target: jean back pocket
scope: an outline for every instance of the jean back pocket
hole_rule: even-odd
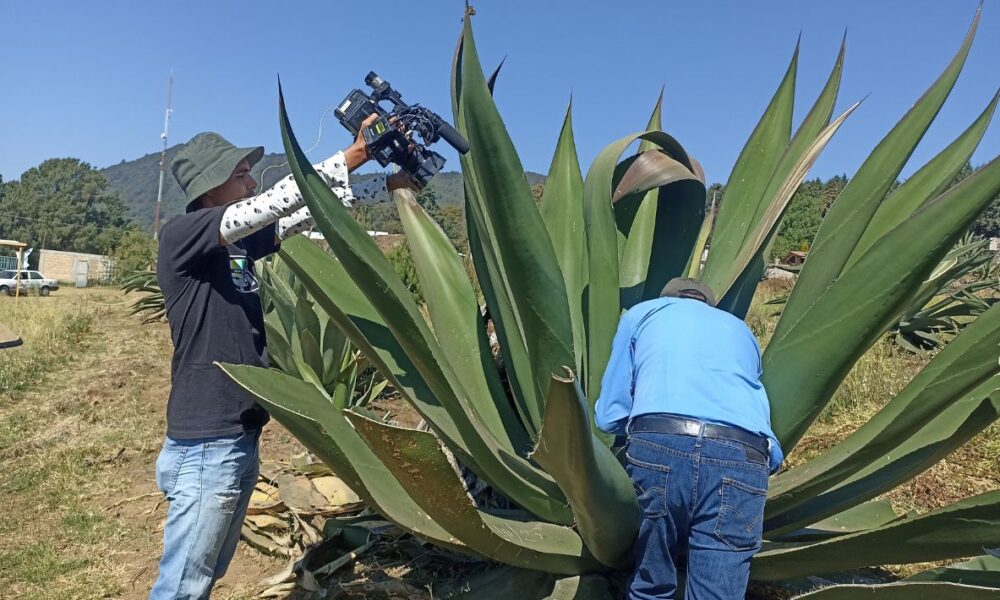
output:
[[[728,477],[723,477],[720,491],[721,503],[714,531],[718,539],[736,551],[756,550],[760,547],[763,525],[763,514],[766,497],[766,489],[762,489]]]
[[[670,470],[668,466],[646,462],[637,459],[626,452],[626,470],[633,483],[639,505],[646,518],[660,518],[666,516],[668,511],[667,507],[666,492],[667,481]]]

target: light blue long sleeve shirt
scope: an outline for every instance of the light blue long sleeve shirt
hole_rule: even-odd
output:
[[[772,473],[778,469],[784,456],[771,428],[768,397],[761,381],[761,363],[760,350],[755,337],[743,321],[728,313],[693,299],[666,297],[643,302],[628,310],[621,318],[595,410],[596,423],[601,430],[609,433],[624,434],[630,419],[650,413],[667,413],[730,426],[767,436],[770,440],[770,466]]]

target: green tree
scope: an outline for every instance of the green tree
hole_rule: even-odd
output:
[[[60,250],[99,253],[107,252],[116,246],[121,237],[131,227],[124,206],[116,194],[110,192],[105,177],[87,163],[73,158],[47,160],[24,173],[20,180],[6,184],[0,210],[0,237],[17,239],[38,247]]]
[[[133,228],[122,235],[118,244],[112,253],[115,263],[117,278],[120,281],[131,273],[148,269],[155,263],[157,252],[157,242],[147,233],[137,228]]]
[[[790,251],[810,246],[816,234],[825,211],[824,200],[824,193],[827,187],[818,178],[803,183],[793,196],[770,251],[770,257],[772,261],[781,259]]]

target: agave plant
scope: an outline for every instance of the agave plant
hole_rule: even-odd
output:
[[[388,381],[369,368],[370,364],[321,308],[317,307],[302,284],[279,256],[269,262],[262,262],[260,266],[261,298],[265,314],[264,324],[271,366],[290,376],[312,384],[325,391],[338,408],[365,407],[387,387]]]
[[[471,144],[462,160],[470,247],[487,310],[482,312],[473,286],[447,237],[408,192],[394,196],[427,303],[422,313],[391,265],[308,163],[291,130],[282,96],[279,116],[289,164],[333,256],[303,238],[283,242],[281,256],[323,310],[430,425],[431,432],[401,428],[337,406],[321,388],[277,372],[230,364],[222,367],[375,509],[404,529],[440,546],[527,569],[568,576],[628,568],[639,515],[633,488],[607,437],[594,430],[592,412],[620,313],[635,303],[655,296],[671,276],[696,275],[713,287],[723,308],[743,317],[758,284],[766,250],[790,198],[816,157],[857,104],[832,119],[842,70],[843,46],[823,90],[793,136],[792,117],[798,51],[730,175],[713,232],[701,167],[673,137],[661,131],[659,101],[646,130],[623,137],[603,150],[582,177],[568,108],[540,207],[535,204],[517,153],[492,98],[467,15],[452,66],[453,121]],[[775,433],[790,452],[861,355],[891,327],[956,240],[1000,189],[1000,159],[944,193],[945,188],[976,147],[996,106],[996,96],[966,131],[890,195],[890,188],[945,100],[964,64],[979,16],[943,74],[872,152],[829,211],[763,359]],[[1000,544],[1000,491],[983,494],[926,514],[899,516],[875,497],[929,467],[995,420],[1000,412],[1000,308],[989,309],[959,335],[870,422],[821,456],[772,477],[766,512],[765,546],[753,561],[753,579],[784,580],[866,566],[974,556]],[[519,508],[501,512],[474,504],[444,449]],[[949,580],[898,584],[932,586],[935,594],[967,589]],[[495,361],[487,331],[494,328],[504,360]],[[576,578],[572,586],[579,591],[598,578]],[[638,153],[622,157],[637,140]]]
[[[941,349],[973,320],[987,310],[995,302],[994,297],[999,286],[993,264],[995,253],[988,248],[988,240],[966,234],[935,268],[888,334],[901,349],[918,354],[924,354]],[[762,304],[769,306],[782,306],[787,302],[788,294],[780,294]],[[799,266],[783,266],[779,268],[798,273]],[[781,312],[780,307],[774,316]]]
[[[143,325],[165,319],[165,313],[163,293],[158,284],[155,271],[149,270],[137,270],[128,274],[123,278],[120,288],[126,295],[133,292],[146,294],[131,304],[131,315],[143,315]]]
[[[977,239],[970,234],[965,236],[935,269],[891,333],[898,346],[915,353],[924,353],[942,348],[971,321],[987,310],[995,301],[983,295],[991,290],[993,296],[998,288],[998,281],[992,265],[995,255],[989,248],[989,240]]]

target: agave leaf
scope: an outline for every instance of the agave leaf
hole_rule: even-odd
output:
[[[583,314],[583,297],[588,275],[586,249],[584,238],[583,183],[572,129],[572,102],[568,107],[547,178],[541,202],[540,212],[553,245],[566,288],[574,343],[575,366],[580,369],[584,363],[585,337]]]
[[[697,238],[687,265],[685,269],[685,277],[697,279],[701,277],[701,260],[707,246],[708,240],[711,234],[717,211],[716,199],[713,197],[710,206],[703,219]]]
[[[949,94],[965,62],[979,21],[980,11],[978,11],[961,47],[943,73],[871,153],[830,208],[817,233],[807,260],[791,293],[775,332],[776,336],[782,335],[797,324],[819,298],[841,275],[849,258],[885,195],[896,180],[902,168],[932,122]],[[780,413],[785,407],[786,400],[780,400],[778,404],[772,404],[773,412]],[[782,442],[788,435],[783,422],[776,433]]]
[[[782,545],[768,546],[754,557],[751,566],[751,578],[762,580],[790,579],[814,574],[829,573],[871,565],[900,564],[941,560],[979,554],[984,547],[1000,546],[1000,490],[966,499],[949,506],[912,518],[905,518],[875,529],[839,537],[808,545]]]
[[[931,581],[948,582],[994,588],[1000,588],[1000,559],[996,556],[984,555],[962,563],[954,564],[918,573],[905,579],[905,581],[915,582],[920,581]]]
[[[799,47],[797,43],[787,70],[768,106],[740,154],[728,180],[715,227],[715,235],[703,274],[704,280],[721,299],[743,268],[736,268],[733,263],[743,246],[744,239],[756,223],[752,217],[758,213],[758,206],[777,166],[790,141],[794,100],[794,93]]]
[[[948,345],[898,394],[872,418],[850,436],[819,456],[772,478],[769,487],[768,517],[776,517],[797,504],[815,496],[871,464],[884,463],[886,455],[894,451],[917,431],[965,395],[996,375],[1000,370],[997,360],[1000,349],[1000,304],[979,317]]]
[[[638,155],[625,172],[617,187],[612,199],[614,203],[628,196],[643,198],[628,231],[620,264],[619,285],[621,289],[621,306],[626,309],[641,301],[657,297],[669,278],[681,275],[690,258],[705,213],[705,189],[703,184],[687,166],[657,150],[648,150]]]
[[[488,89],[491,95],[494,93],[494,89],[496,81],[504,64],[506,60],[507,56],[503,56],[505,57],[499,63],[490,76],[487,82]]]
[[[793,600],[989,600],[996,598],[996,589],[950,583],[928,582],[901,582],[882,585],[862,585],[858,584],[836,585],[795,597]]]
[[[794,193],[798,188],[807,173],[841,125],[860,104],[858,101],[816,135],[804,148],[791,166],[786,176],[769,201],[765,200],[766,210],[756,218],[756,225],[748,233],[742,248],[732,263],[741,268],[733,285],[717,306],[741,318],[745,317],[765,267],[764,256]],[[798,134],[788,152],[799,151]],[[781,175],[780,170],[775,173]]]
[[[600,382],[610,354],[611,345],[621,310],[619,290],[619,264],[617,230],[611,199],[615,168],[619,157],[629,145],[639,139],[653,142],[686,167],[691,164],[687,154],[674,138],[662,132],[641,132],[626,136],[607,146],[592,163],[584,183],[584,204],[589,266],[589,285],[587,297],[587,314],[588,340],[586,374],[586,393],[592,407],[600,391]],[[692,246],[688,242],[687,252]]]
[[[455,249],[445,233],[417,202],[412,192],[398,191],[394,193],[396,204],[413,257],[418,276],[421,282],[436,337],[465,389],[470,393],[470,401],[482,417],[485,424],[510,453],[525,451],[531,446],[528,436],[513,410],[504,392],[491,351],[485,325],[474,290]]]
[[[279,328],[281,324],[275,325],[276,317],[272,319],[270,314],[264,319],[264,328],[267,341],[268,355],[272,365],[277,367],[284,372],[295,377],[302,378],[296,365],[295,360],[288,342],[285,338],[283,333]]]
[[[884,236],[848,271],[807,309],[793,326],[776,331],[764,354],[764,381],[771,403],[772,427],[786,452],[791,449],[829,400],[856,360],[901,313],[914,293],[986,205],[1000,193],[1000,161],[999,157],[918,211],[903,223]],[[784,313],[781,322],[789,317]]]
[[[301,353],[297,358],[299,359],[298,370],[304,380],[308,381],[320,388],[324,387],[322,375],[323,362],[321,352],[318,343],[311,332],[306,329],[300,330],[299,342]]]
[[[880,237],[899,224],[929,200],[937,196],[951,183],[962,168],[968,162],[978,145],[990,122],[1000,96],[999,91],[976,120],[951,144],[920,169],[880,204],[845,265],[845,269],[849,269]]]
[[[477,272],[505,358],[518,408],[530,433],[536,433],[541,424],[545,386],[550,373],[568,365],[575,356],[565,288],[552,245],[539,214],[518,157],[490,95],[477,55],[470,22],[467,15],[462,36],[455,55],[453,79],[453,106],[456,110],[456,126],[470,141],[471,151],[461,157],[466,189],[467,214],[472,225],[470,236]]]
[[[624,308],[628,308],[641,301],[644,294],[656,222],[658,190],[651,186],[645,194],[635,199],[638,203],[636,207],[618,205],[621,196],[617,191],[613,196],[615,220],[618,224],[620,261],[619,284],[621,291],[621,303]],[[662,87],[646,127],[647,131],[662,131],[662,109],[663,89]],[[641,140],[639,147],[639,155],[656,150],[656,145],[647,140]],[[627,213],[629,224],[622,226],[623,213]],[[617,190],[622,189],[620,181]]]
[[[781,542],[814,541],[867,530],[882,526],[896,520],[900,517],[893,509],[890,501],[883,499],[867,502],[854,506],[840,513],[817,522],[805,528],[788,533],[775,540]]]
[[[240,385],[256,396],[272,415],[366,502],[382,515],[404,529],[445,547],[468,553],[475,553],[459,542],[418,506],[395,478],[372,452],[338,410],[334,410],[326,396],[314,386],[289,376],[269,370],[239,365],[220,365],[224,371]]]
[[[514,308],[517,328],[525,344],[532,368],[532,379],[542,401],[551,374],[574,362],[572,330],[564,282],[553,247],[533,198],[518,156],[488,89],[479,63],[470,21],[466,18],[462,65],[462,89],[459,101],[471,150],[466,156],[474,167],[483,211],[493,227],[494,241],[503,260],[504,274],[510,290],[509,301]],[[544,405],[527,406],[534,418],[540,418]]]
[[[436,437],[431,433],[395,427],[348,411],[344,414],[376,455],[429,517],[454,534],[456,539],[488,558],[513,565],[566,574],[576,574],[600,569],[599,565],[588,552],[578,534],[570,528],[543,522],[496,516],[477,509],[472,503],[456,471],[443,453]]]
[[[478,416],[465,399],[461,400],[464,420],[461,425],[454,419],[423,377],[389,327],[357,286],[357,278],[352,278],[342,264],[307,239],[295,238],[282,243],[282,256],[327,313],[394,386],[428,422],[463,463],[525,508],[556,523],[572,522],[572,516],[558,487],[546,474],[532,467],[521,457],[503,452],[496,440],[481,423],[469,420]]]
[[[769,536],[782,533],[888,491],[934,465],[997,420],[1000,415],[1000,374],[987,381],[963,397],[878,460],[870,463],[833,488],[808,499],[780,515],[768,518],[768,511],[765,507],[765,528]]]
[[[592,434],[591,421],[586,401],[573,373],[569,372],[566,378],[553,377],[547,400],[545,419],[536,450],[529,456],[553,476],[565,494],[576,518],[578,530],[586,545],[597,560],[610,567],[624,569],[631,565],[631,549],[638,527],[638,506],[631,481],[612,452]]]

